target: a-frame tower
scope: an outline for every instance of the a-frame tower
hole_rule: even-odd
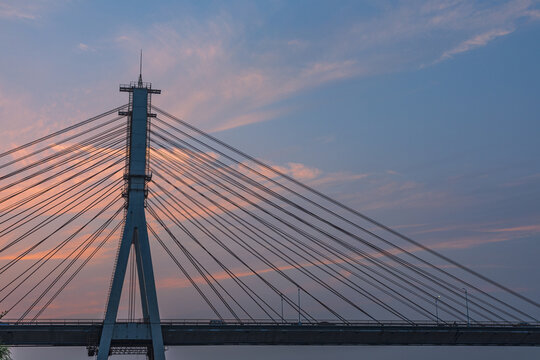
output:
[[[98,349],[98,360],[107,360],[111,351],[111,344],[122,347],[147,347],[149,359],[164,360],[165,356],[150,248],[145,215],[145,202],[147,194],[147,185],[150,179],[148,159],[149,131],[149,118],[156,115],[150,114],[151,94],[160,94],[160,90],[152,89],[150,83],[143,83],[141,74],[139,80],[128,85],[120,85],[120,92],[129,92],[130,98],[128,111],[119,113],[128,117],[127,159],[125,177],[125,189],[126,207],[125,222],[112,282],[105,318]],[[116,323],[117,314],[131,248],[133,249],[136,262],[144,323]]]

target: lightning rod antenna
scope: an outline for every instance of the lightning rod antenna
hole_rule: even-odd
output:
[[[139,76],[138,85],[140,87],[142,87],[143,83],[142,82],[142,50],[141,48],[140,55],[140,72]]]

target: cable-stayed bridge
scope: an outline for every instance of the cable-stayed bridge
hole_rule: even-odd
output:
[[[0,311],[5,312],[0,322],[0,342],[15,346],[87,346],[89,354],[105,360],[111,354],[145,354],[152,359],[164,359],[165,346],[186,345],[255,344],[278,345],[481,345],[540,346],[539,303],[477,272],[327,196],[287,174],[285,170],[264,163],[150,103],[152,94],[161,93],[140,79],[119,89],[129,94],[129,103],[0,154]],[[165,307],[177,320],[167,320],[160,313],[157,289],[182,289],[182,293],[169,296]],[[93,315],[93,319],[80,319],[79,313]]]

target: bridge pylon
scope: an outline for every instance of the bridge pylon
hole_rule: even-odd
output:
[[[97,351],[98,360],[107,360],[110,354],[130,353],[126,349],[133,348],[133,350],[146,348],[149,359],[165,360],[163,341],[148,234],[145,213],[145,203],[148,192],[147,185],[151,178],[151,174],[149,170],[149,118],[156,115],[150,113],[151,94],[161,94],[160,90],[152,89],[151,84],[143,82],[140,74],[138,81],[127,85],[120,85],[120,92],[129,92],[130,98],[128,110],[119,114],[128,116],[127,154],[124,195],[126,200],[125,222],[117,256],[104,322]],[[117,323],[118,310],[129,257],[132,248],[135,257],[144,323]],[[122,351],[114,351],[115,347]]]

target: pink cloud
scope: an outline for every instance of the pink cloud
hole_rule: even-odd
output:
[[[527,225],[514,227],[497,229],[488,230],[486,231],[497,233],[506,233],[511,232],[509,233],[517,232],[538,233],[540,232],[540,225]]]
[[[336,172],[332,173],[327,173],[321,176],[317,180],[316,178],[308,183],[313,186],[321,186],[340,183],[358,181],[367,178],[370,174],[359,174],[347,172]]]

